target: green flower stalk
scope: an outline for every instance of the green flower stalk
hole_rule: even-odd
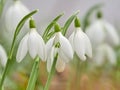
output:
[[[38,77],[39,71],[39,66],[40,58],[38,57],[36,57],[34,61],[34,63],[30,76],[28,83],[28,85],[26,89],[27,90],[34,90],[35,89],[35,85]]]
[[[0,0],[0,16],[1,16],[3,11],[6,0]]]
[[[46,84],[44,88],[44,90],[49,90],[50,83],[55,72],[55,68],[58,56],[58,52],[54,58],[54,61],[52,65],[52,67],[48,76],[48,78]]]

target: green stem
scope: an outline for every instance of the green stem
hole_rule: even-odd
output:
[[[13,51],[15,46],[15,42],[16,36],[14,36],[12,44],[9,55],[6,66],[1,79],[0,84],[0,90],[2,90],[3,84],[8,72],[9,71],[11,67],[10,66],[10,62],[12,58],[13,54]]]
[[[48,90],[50,85],[50,83],[54,74],[55,70],[55,66],[57,61],[58,53],[57,53],[55,57],[54,58],[54,59],[51,70],[48,76],[48,78],[46,84],[44,88],[44,90]]]
[[[9,59],[6,65],[5,69],[0,82],[0,90],[2,90],[4,81],[8,71],[9,71],[10,60]]]
[[[39,71],[39,64],[40,60],[38,56],[37,59],[36,57],[34,63],[31,74],[30,75],[29,82],[28,80],[28,85],[26,89],[27,90],[34,90],[35,88],[35,83],[36,83]]]
[[[76,85],[76,90],[80,90],[80,79],[81,75],[80,74],[80,69],[81,63],[78,59],[77,61],[76,64],[77,62],[76,71],[76,77],[77,85],[76,83],[77,87]]]
[[[82,62],[79,57],[78,57],[76,53],[74,53],[74,59],[75,63],[74,66],[75,64],[76,76],[76,85],[75,90],[79,90],[80,88],[79,89],[80,85],[80,80],[82,69],[81,65],[82,67]]]
[[[4,7],[6,0],[0,0],[0,17],[1,17]]]

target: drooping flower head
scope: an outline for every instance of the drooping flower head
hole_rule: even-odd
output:
[[[38,55],[41,59],[42,60],[44,61],[45,59],[45,44],[42,38],[36,30],[36,29],[35,25],[34,20],[31,19],[30,22],[30,31],[24,36],[19,45],[16,58],[19,63],[26,55],[28,51],[30,55],[33,59]]]
[[[7,60],[7,56],[6,52],[2,46],[0,44],[0,63],[4,68],[6,66]]]
[[[62,72],[64,70],[65,66],[65,64],[69,62],[71,59],[72,61],[73,56],[73,52],[71,44],[69,42],[66,37],[64,37],[60,31],[61,29],[57,23],[55,26],[55,32],[56,32],[54,36],[50,39],[48,41],[46,44],[46,55],[47,63],[47,67],[48,73],[51,69],[51,67],[54,61],[54,58],[57,53],[58,53],[58,57],[56,65],[56,69],[58,72]]]
[[[119,42],[119,37],[116,31],[116,30],[113,25],[103,19],[102,18],[101,14],[99,14],[97,15],[98,19],[99,20],[97,20],[91,25],[86,29],[86,33],[89,37],[94,47],[102,43],[106,42],[114,46],[115,46],[119,45],[120,41]]]
[[[29,13],[29,11],[25,5],[23,5],[23,3],[21,1],[17,0],[15,1],[14,2],[14,3],[10,6],[6,12],[5,17],[5,23],[7,30],[11,33],[12,32],[13,33],[17,25],[23,17]]]
[[[74,50],[78,57],[82,60],[86,60],[86,54],[88,57],[92,57],[92,50],[91,43],[88,37],[82,30],[80,26],[80,22],[78,18],[76,18],[75,21],[75,31],[70,35],[69,40]]]

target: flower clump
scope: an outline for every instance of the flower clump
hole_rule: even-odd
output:
[[[30,20],[30,31],[24,36],[19,45],[16,58],[19,63],[26,55],[28,51],[30,55],[33,59],[37,56],[39,56],[40,59],[44,61],[47,61],[47,69],[49,73],[50,71],[54,61],[54,57],[55,57],[57,53],[58,55],[57,61],[55,66],[57,71],[60,72],[62,72],[64,70],[65,66],[65,64],[69,62],[69,61],[73,59],[74,51],[78,55],[81,60],[86,60],[86,55],[91,58],[92,56],[92,50],[90,41],[86,34],[83,32],[80,26],[77,26],[75,31],[70,35],[69,40],[64,36],[63,35],[61,32],[62,29],[60,27],[56,22],[54,30],[55,31],[54,35],[47,41],[46,46],[44,40],[42,38],[37,32],[35,27],[35,23],[34,25],[33,20]],[[75,21],[75,27],[78,23],[79,21],[78,17]]]

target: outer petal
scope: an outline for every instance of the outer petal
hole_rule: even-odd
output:
[[[38,54],[40,58],[44,61],[45,61],[45,45],[44,41],[40,35],[36,32],[38,44]]]
[[[7,62],[7,55],[3,47],[0,45],[0,60],[3,67],[5,67],[5,66]]]
[[[19,62],[26,56],[28,49],[28,42],[27,44],[28,40],[29,34],[28,34],[24,36],[19,45],[16,57],[17,61],[18,62]]]
[[[106,54],[107,58],[111,64],[115,65],[117,60],[116,57],[114,50],[110,47],[111,46],[106,45]]]
[[[74,32],[70,35],[69,40],[71,44],[73,49],[74,49],[74,45],[73,41],[74,37]]]
[[[86,42],[86,55],[91,58],[92,56],[92,48],[91,43],[87,35],[85,33],[84,35],[86,40],[85,44]]]
[[[46,44],[45,49],[46,47],[46,54],[45,57],[46,55],[45,59],[47,59],[49,56],[51,50],[53,46],[54,40],[55,37],[54,37],[50,39],[49,40]]]
[[[111,44],[116,46],[119,45],[120,41],[119,42],[119,37],[115,28],[110,24],[106,22],[104,23],[104,27],[106,31],[106,37],[107,39]]]
[[[18,1],[14,2],[14,4],[12,6],[11,5],[7,11],[6,15],[5,16],[5,23],[8,30],[9,32],[10,30],[10,34],[12,32],[13,33],[18,23],[23,17],[29,13],[29,10],[19,1]]]
[[[31,30],[29,34],[28,43],[28,48],[30,56],[34,59],[37,55],[38,53],[38,47],[39,47],[37,34],[36,33],[36,29],[35,28]]]
[[[59,40],[60,44],[59,52],[60,50],[59,54],[61,58],[62,56],[62,60],[63,58],[67,63],[68,61],[68,60],[72,60],[73,58],[73,52],[72,47],[69,41],[60,33],[60,42]],[[67,59],[67,58],[68,58],[69,59]]]
[[[105,38],[105,33],[103,29],[103,25],[101,20],[99,20],[97,21],[90,26],[86,29],[86,33],[90,39],[91,43],[92,41],[92,46],[95,47],[103,42],[104,42]]]
[[[77,28],[76,33],[74,39],[74,49],[76,53],[79,57],[81,60],[86,60],[85,51],[86,50],[85,46],[86,42],[85,44],[86,39],[83,32],[82,32],[80,28]]]
[[[47,70],[49,73],[52,67],[54,56],[54,46],[53,48],[52,46],[51,51],[48,52],[50,52],[48,57],[47,60]]]
[[[98,46],[95,51],[95,53],[93,59],[95,63],[99,66],[103,64],[105,59],[105,48],[102,44],[101,46]]]
[[[59,72],[63,72],[65,68],[65,63],[59,56],[56,64],[56,70]]]

